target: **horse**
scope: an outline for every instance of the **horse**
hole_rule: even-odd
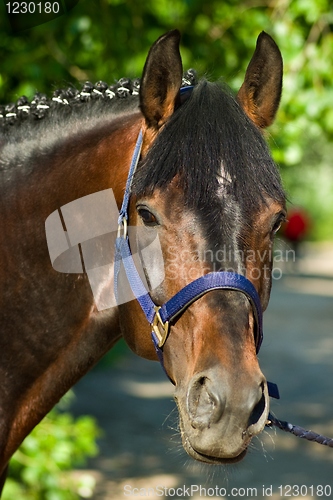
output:
[[[9,460],[24,439],[66,392],[102,358],[122,336],[136,354],[149,360],[163,359],[163,367],[174,385],[183,445],[188,454],[199,461],[215,464],[236,463],[244,457],[252,438],[264,429],[269,409],[267,382],[259,366],[257,354],[261,341],[258,307],[267,308],[271,288],[272,248],[274,237],[285,217],[285,197],[278,170],[269,153],[263,132],[274,120],[280,101],[282,85],[282,58],[276,43],[265,31],[260,34],[241,87],[236,97],[224,83],[198,79],[191,70],[184,77],[180,52],[180,32],[173,30],[160,37],[150,49],[140,80],[121,79],[114,85],[86,83],[81,90],[72,87],[54,92],[52,99],[38,93],[30,103],[24,96],[15,103],[0,108],[1,144],[0,166],[1,212],[1,303],[0,472],[3,485]],[[128,209],[118,228],[118,238],[123,239],[128,226],[135,230],[131,243],[137,244],[136,263],[141,262],[141,281],[145,279],[146,293],[155,308],[150,326],[139,300],[124,297],[111,307],[98,307],[95,300],[115,279],[114,267],[109,265],[107,277],[95,282],[93,292],[88,271],[83,264],[83,245],[69,241],[69,223],[62,208],[99,193],[109,193],[118,210],[126,193]],[[212,275],[237,279],[240,285],[207,287],[178,307],[177,315],[162,321],[159,311],[162,304]],[[53,232],[53,244],[57,247],[61,238],[67,238],[67,249],[76,248],[76,256],[81,259],[82,269],[60,269],[46,235],[52,213],[59,226]],[[158,238],[159,252],[151,253],[148,259],[142,259],[142,241],[154,241]],[[136,168],[130,183],[126,181],[139,135],[140,146],[135,155]],[[85,228],[85,218],[77,211],[73,217],[73,227]],[[129,286],[121,265],[120,293]],[[96,217],[109,219],[102,207]]]

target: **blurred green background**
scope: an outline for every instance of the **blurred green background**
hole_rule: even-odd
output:
[[[333,240],[333,59],[333,8],[330,0],[189,0],[82,0],[68,13],[48,23],[13,34],[6,14],[5,1],[0,6],[0,52],[1,56],[0,77],[0,103],[15,101],[21,95],[32,96],[36,90],[50,94],[55,88],[85,80],[113,82],[123,76],[140,76],[148,50],[157,37],[168,30],[177,27],[182,33],[181,51],[185,70],[192,66],[210,79],[223,78],[235,91],[240,87],[246,66],[253,51],[257,35],[264,29],[274,37],[282,52],[285,66],[283,99],[277,119],[268,136],[274,157],[281,167],[284,184],[291,202],[306,208],[312,219],[311,240]]]
[[[6,0],[0,4],[0,104],[10,103],[24,94],[31,98],[37,90],[50,95],[54,89],[89,80],[93,81],[104,80],[110,84],[124,76],[140,77],[149,47],[162,33],[177,27],[182,33],[181,49],[184,69],[195,68],[199,74],[213,80],[222,78],[236,91],[240,87],[258,35],[263,29],[272,35],[280,47],[284,60],[284,93],[276,121],[267,134],[274,158],[280,166],[284,185],[291,205],[300,206],[306,209],[312,221],[309,238],[315,241],[333,241],[333,9],[331,0],[137,0],[82,0],[68,13],[48,23],[20,32],[13,32],[6,14]],[[96,453],[95,441],[99,431],[93,421],[88,419],[73,421],[69,416],[55,409],[42,426],[37,428],[14,458],[11,479],[6,486],[5,497],[32,500],[64,500],[91,496],[93,488],[87,477],[85,487],[68,485],[63,474],[75,466],[85,457]],[[46,434],[56,436],[61,435],[54,442],[44,439]]]

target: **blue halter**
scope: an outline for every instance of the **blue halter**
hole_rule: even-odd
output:
[[[262,313],[260,298],[254,286],[245,276],[230,272],[211,272],[193,281],[182,289],[163,305],[157,307],[143,284],[133,260],[127,231],[128,211],[132,181],[140,156],[143,137],[142,131],[139,132],[131,163],[122,204],[119,214],[118,225],[118,234],[116,240],[115,275],[115,294],[118,298],[118,278],[121,262],[123,263],[127,278],[134,296],[138,301],[152,329],[151,336],[158,357],[165,372],[171,381],[164,367],[163,354],[163,347],[169,335],[171,326],[182,312],[200,297],[210,291],[218,289],[239,291],[245,295],[251,304],[256,324],[256,352],[258,353],[263,340]],[[268,382],[269,394],[273,397],[279,398],[277,386]],[[192,87],[186,87],[181,91],[190,90]]]

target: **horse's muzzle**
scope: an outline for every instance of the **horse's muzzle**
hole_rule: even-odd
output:
[[[237,383],[230,384],[227,377],[222,377],[221,370],[211,369],[204,373],[196,374],[191,380],[186,391],[181,388],[177,389],[175,398],[179,407],[181,432],[184,446],[189,455],[198,460],[211,463],[226,463],[239,461],[244,457],[251,438],[260,433],[263,429],[267,420],[269,409],[269,400],[266,380],[259,369],[245,384],[244,379]]]

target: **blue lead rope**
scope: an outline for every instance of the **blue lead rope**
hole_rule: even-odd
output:
[[[267,427],[271,427],[275,426],[284,431],[292,434],[300,438],[323,445],[333,448],[333,439],[325,436],[303,428],[285,421],[280,420],[275,417],[270,413],[268,418],[268,422],[266,424]]]
[[[152,328],[152,340],[161,365],[169,379],[173,382],[165,371],[163,356],[163,346],[169,333],[171,323],[192,303],[207,292],[216,289],[234,290],[245,294],[251,304],[256,324],[256,352],[258,353],[263,340],[262,313],[260,299],[256,290],[252,283],[246,277],[236,273],[224,272],[213,272],[199,278],[186,286],[162,306],[156,306],[142,282],[133,260],[127,233],[128,209],[133,177],[140,157],[143,138],[142,130],[140,130],[135,147],[126,184],[124,196],[118,219],[118,233],[116,241],[115,272],[115,294],[118,302],[119,273],[121,263],[123,263],[128,280],[134,296],[138,300],[145,315]],[[266,425],[270,427],[275,426],[298,437],[327,446],[333,447],[333,439],[329,438],[278,419],[269,413],[269,419]],[[279,399],[279,393],[276,385],[268,381],[268,391],[270,396]],[[186,88],[180,90],[185,93]]]

